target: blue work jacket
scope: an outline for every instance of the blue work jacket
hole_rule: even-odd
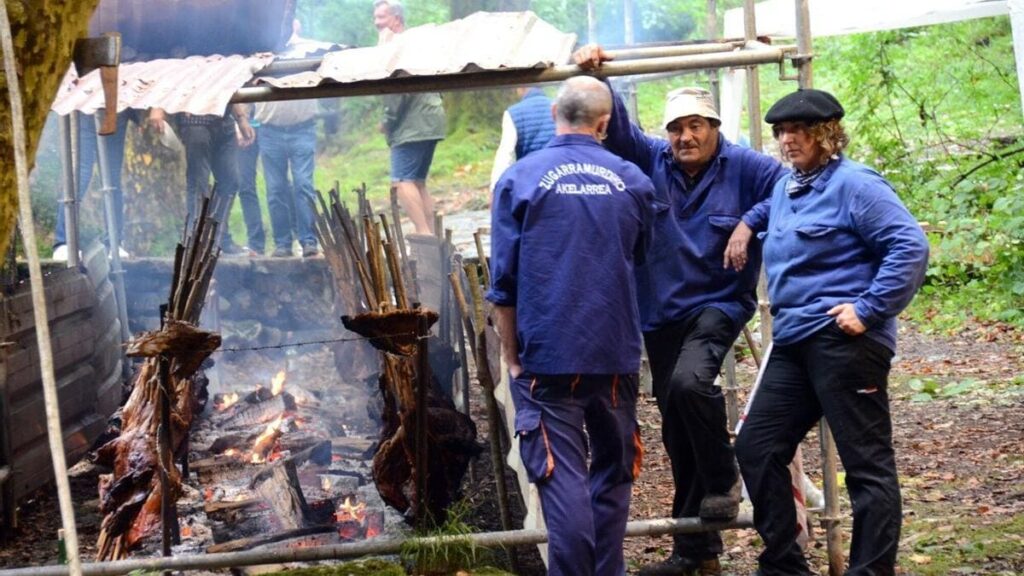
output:
[[[896,344],[896,317],[911,301],[924,280],[929,250],[927,239],[915,218],[910,214],[886,180],[873,170],[842,156],[830,163],[807,191],[790,197],[785,190],[789,175],[776,185],[771,204],[771,219],[764,242],[764,253],[773,318],[773,335],[776,343],[782,345],[793,343],[809,336],[835,320],[826,312],[838,304],[853,303],[859,320],[868,327],[867,335],[894,351]]]
[[[682,170],[675,162],[667,140],[646,136],[640,128],[630,122],[623,101],[616,94],[605,146],[614,153],[635,164],[652,179],[655,187],[655,244],[650,251],[645,265],[638,267],[637,276],[643,331],[649,331],[687,319],[709,306],[719,309],[739,327],[751,318],[756,308],[756,287],[761,261],[761,248],[756,238],[750,242],[748,263],[740,273],[722,267],[727,241],[741,219],[756,233],[764,229],[768,215],[768,205],[773,185],[787,172],[778,161],[768,156],[733,144],[720,135],[717,153],[692,192],[685,192]]]
[[[492,285],[486,298],[498,306],[515,307],[520,361],[526,371],[536,374],[629,374],[639,372],[641,336],[634,275],[635,264],[641,262],[650,240],[653,185],[635,166],[608,152],[594,138],[582,135],[560,135],[546,147],[525,157],[505,172],[495,187],[492,214],[490,270]]]

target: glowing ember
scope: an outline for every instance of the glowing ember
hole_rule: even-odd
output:
[[[340,505],[336,512],[336,521],[340,523],[345,522],[350,522],[354,521],[362,524],[366,518],[366,504],[362,502],[353,505],[350,498],[346,497],[345,502]]]
[[[187,525],[181,527],[180,532],[180,536],[183,538],[190,538],[192,535],[192,528]]]
[[[286,378],[286,373],[284,370],[280,370],[272,379],[271,393],[275,396],[279,395],[283,390]]]
[[[230,448],[223,452],[223,455],[228,456],[236,456],[240,454],[240,450],[239,450],[235,448]]]
[[[219,411],[225,410],[239,401],[239,396],[236,392],[232,392],[221,396],[218,403],[215,403],[215,408]]]
[[[206,487],[203,496],[205,501],[210,501],[213,497],[214,493],[213,488],[209,487]]]

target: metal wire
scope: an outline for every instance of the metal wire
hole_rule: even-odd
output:
[[[316,340],[269,345],[248,347],[243,347],[221,348],[213,352],[213,354],[228,352],[245,352],[278,349],[345,342],[364,341],[371,341],[375,340],[399,337],[407,338],[415,335],[417,340],[426,340],[429,336],[418,336],[413,332],[409,332],[367,337],[344,337]]]

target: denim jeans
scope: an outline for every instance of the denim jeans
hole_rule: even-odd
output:
[[[221,223],[222,244],[231,240],[226,223],[231,204],[238,191],[239,183],[237,155],[238,150],[233,119],[226,117],[213,124],[205,125],[181,123],[181,139],[186,151],[186,169],[188,221],[190,226],[194,219],[198,215],[202,199],[210,196],[211,190],[215,190],[215,196],[211,199],[214,205],[212,215],[215,220]],[[210,187],[210,177],[211,173],[215,183],[214,189]]]
[[[313,227],[314,217],[313,204],[316,200],[313,179],[316,144],[315,122],[309,121],[293,127],[281,127],[265,124],[260,127],[260,152],[267,189],[268,206],[275,248],[290,248],[293,237],[291,207],[294,206],[294,216],[295,234],[302,245],[316,244],[316,238]],[[289,185],[289,169],[291,174],[291,185]]]
[[[255,141],[248,147],[240,148],[238,152],[238,162],[240,183],[238,197],[242,210],[247,233],[248,247],[261,255],[265,250],[266,242],[259,200],[256,188],[256,175],[260,149],[259,144],[259,129],[256,129],[257,136]]]
[[[724,399],[721,388],[714,383],[726,354],[740,330],[727,315],[716,308],[708,307],[686,319],[644,334],[645,344],[651,366],[654,393],[662,418],[662,439],[671,462],[675,490],[672,508],[672,518],[698,517],[701,501],[709,494],[723,494],[729,491],[738,477],[728,430]],[[691,560],[703,560],[716,557],[722,553],[722,541],[717,531],[674,535],[675,552]]]
[[[113,190],[116,222],[120,237],[123,243],[123,194],[121,182],[127,121],[127,113],[118,114],[117,131],[110,136],[98,136],[94,115],[80,115],[78,141],[77,200],[81,200],[89,188],[94,172],[94,167],[98,167],[97,147],[99,138],[107,139],[110,175],[112,180],[110,184]],[[54,248],[67,242],[63,196],[63,192],[58,196],[54,244]]]
[[[884,576],[893,575],[901,524],[901,501],[892,440],[892,429],[887,392],[888,376],[893,352],[880,343],[866,336],[848,336],[833,323],[803,340],[774,348],[736,444],[741,471],[754,507],[754,523],[766,546],[760,557],[760,575],[812,575],[797,542],[797,524],[788,465],[804,436],[823,415],[830,425],[846,475],[845,481],[853,508],[853,527],[847,576]]]

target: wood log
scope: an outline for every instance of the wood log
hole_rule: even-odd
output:
[[[307,526],[307,513],[308,507],[297,476],[295,465],[290,462],[274,468],[269,476],[257,485],[256,491],[268,505],[275,515],[280,526],[288,531]]]
[[[294,529],[267,535],[268,534],[239,539],[214,545],[207,548],[207,553],[233,552],[247,550],[261,545],[268,544],[315,534],[333,532],[335,529],[333,525],[321,525]]]
[[[277,468],[288,466],[294,467],[309,461],[322,466],[328,466],[331,462],[331,440],[323,440],[317,444],[306,449],[277,460],[271,463],[266,465],[254,474],[250,483],[250,488],[256,487],[258,483],[264,480],[275,472]]]

